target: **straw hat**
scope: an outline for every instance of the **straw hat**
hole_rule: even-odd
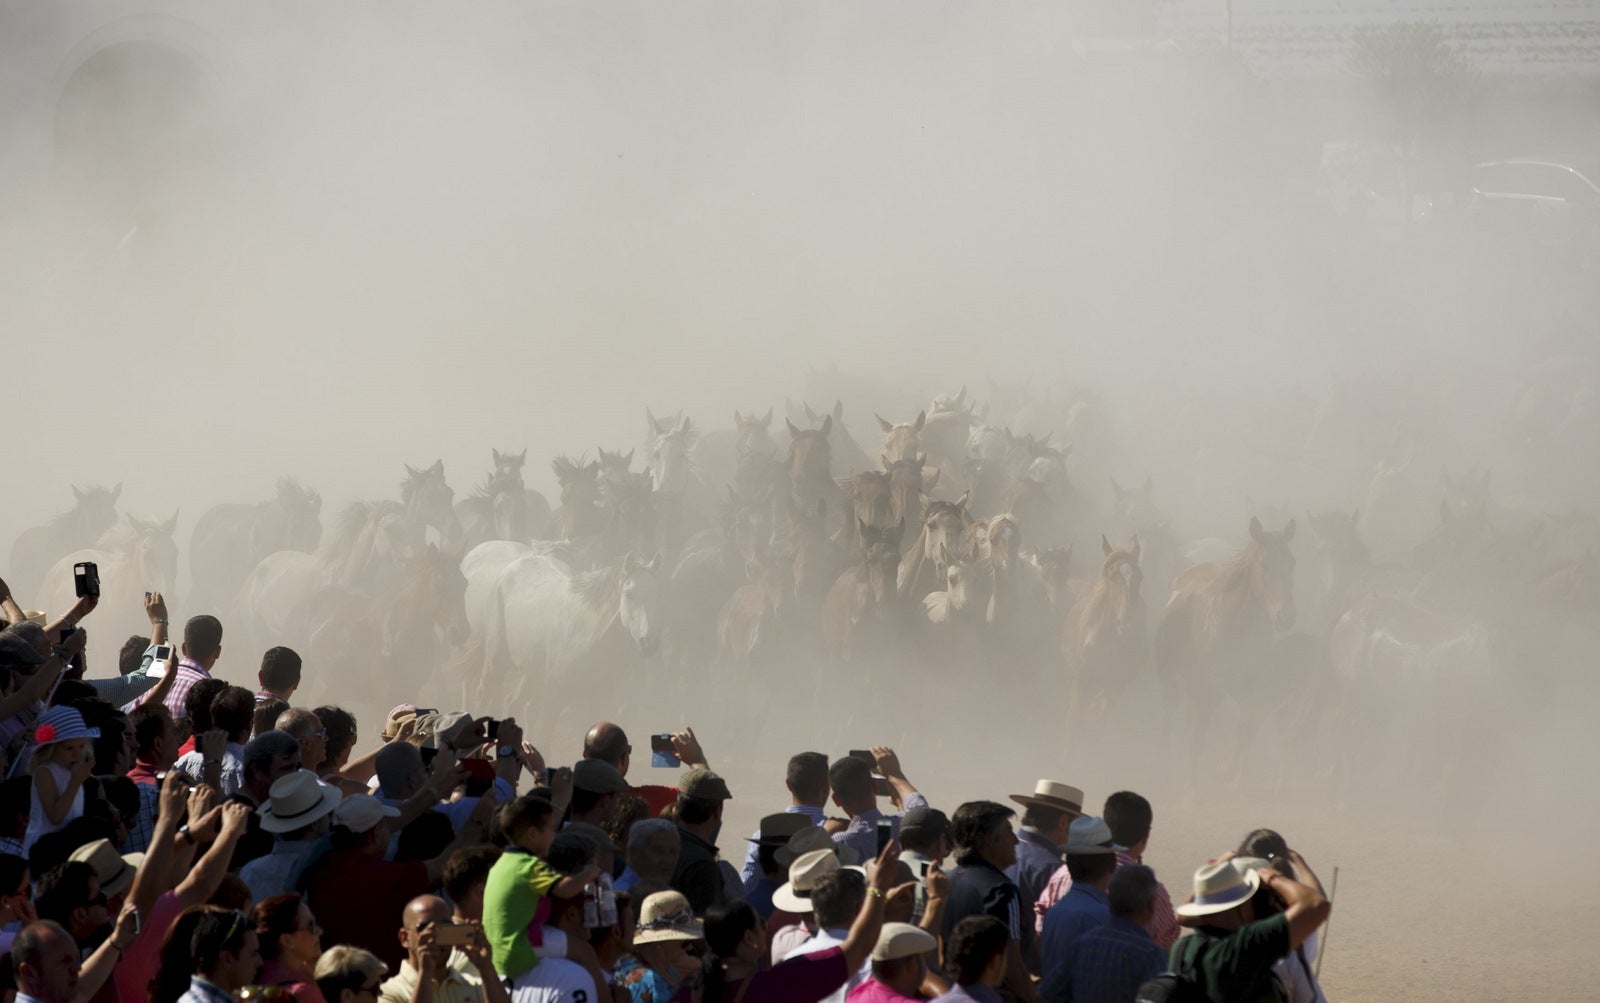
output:
[[[878,940],[871,954],[871,961],[885,961],[925,954],[938,946],[934,937],[918,927],[907,923],[889,922],[883,924]]]
[[[703,938],[703,927],[701,921],[695,919],[689,902],[683,894],[670,890],[651,894],[642,903],[633,940],[635,945],[672,941],[695,941]]]
[[[129,889],[144,858],[144,852],[120,855],[109,840],[101,839],[80,847],[69,856],[70,861],[88,863],[94,871],[103,896],[113,897]]]
[[[1253,896],[1260,886],[1260,876],[1255,869],[1241,870],[1230,860],[1202,867],[1195,872],[1193,880],[1194,889],[1192,901],[1175,907],[1174,911],[1179,917],[1194,918],[1230,911]]]
[[[311,771],[303,769],[279,778],[271,785],[268,802],[257,810],[261,817],[260,826],[263,831],[273,833],[290,832],[306,827],[334,811],[342,801],[342,794],[336,787],[320,782]]]
[[[1083,815],[1084,794],[1082,790],[1064,783],[1041,779],[1036,784],[1033,794],[1014,794],[1010,796],[1012,800],[1026,806],[1031,805],[1043,807],[1076,815]]]
[[[775,907],[793,913],[802,914],[809,913],[812,909],[809,899],[810,893],[820,879],[841,869],[839,857],[831,849],[819,849],[804,854],[796,859],[789,867],[789,880],[774,891],[772,899]]]

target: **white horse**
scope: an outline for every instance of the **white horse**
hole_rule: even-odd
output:
[[[580,694],[588,697],[613,696],[636,688],[634,674],[656,652],[663,630],[659,555],[644,563],[629,553],[618,565],[596,571],[575,573],[566,563],[544,553],[528,553],[507,564],[496,582],[485,630],[489,656],[485,666],[484,687],[503,691],[480,694],[499,707],[537,701],[537,717],[549,723]],[[531,677],[535,692],[523,690]]]
[[[73,566],[83,561],[96,563],[102,589],[99,610],[86,624],[92,635],[106,639],[95,650],[116,650],[130,634],[148,634],[149,626],[143,612],[143,592],[161,592],[170,605],[175,605],[178,550],[173,538],[178,516],[176,512],[166,521],[126,516],[124,522],[108,531],[94,548],[75,551],[58,560],[47,575],[40,595],[43,609],[53,617],[65,612],[76,600]]]

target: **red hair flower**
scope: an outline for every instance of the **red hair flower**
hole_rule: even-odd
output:
[[[56,730],[54,726],[50,724],[44,724],[37,728],[35,732],[35,743],[41,745],[49,743],[55,740],[56,736]]]

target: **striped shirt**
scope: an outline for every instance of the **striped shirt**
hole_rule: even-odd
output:
[[[186,717],[188,694],[195,684],[203,680],[212,678],[209,671],[194,661],[185,657],[178,662],[177,675],[164,701],[176,721]]]
[[[856,853],[859,861],[864,862],[875,860],[877,856],[877,844],[876,827],[879,820],[891,821],[894,836],[897,840],[902,814],[886,815],[875,806],[852,818],[844,831],[833,834],[835,844],[851,847]],[[919,792],[913,792],[905,799],[904,810],[928,806],[926,799]]]
[[[1152,904],[1153,914],[1149,924],[1149,933],[1159,947],[1164,951],[1169,950],[1182,933],[1182,928],[1177,919],[1170,896],[1164,885],[1158,881],[1156,887],[1156,894]],[[1117,869],[1133,864],[1140,864],[1143,860],[1119,849],[1116,853]]]

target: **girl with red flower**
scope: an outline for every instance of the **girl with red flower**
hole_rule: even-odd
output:
[[[98,730],[86,728],[80,714],[71,708],[58,707],[47,710],[34,730],[34,746],[30,763],[33,786],[29,824],[23,843],[23,853],[27,854],[38,837],[58,830],[82,814],[84,805],[83,783],[92,773],[94,766],[91,738],[98,736]]]

